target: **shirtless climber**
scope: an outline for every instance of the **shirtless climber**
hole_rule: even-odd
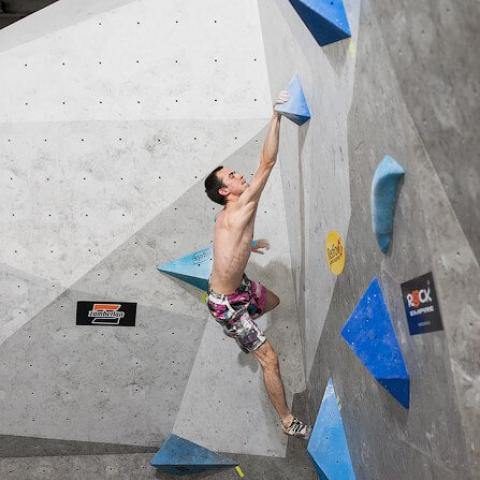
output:
[[[253,320],[276,307],[279,303],[279,297],[259,283],[251,280],[244,273],[251,251],[263,254],[261,250],[270,246],[265,239],[252,242],[256,215],[260,197],[276,161],[279,143],[280,115],[274,110],[272,121],[263,147],[259,166],[250,184],[245,181],[243,175],[226,167],[221,166],[212,171],[205,181],[206,193],[211,200],[225,206],[216,219],[215,229],[213,270],[210,278],[207,304],[211,314],[222,326],[226,335],[233,337],[245,353],[253,352],[262,367],[265,386],[269,397],[281,420],[283,431],[288,435],[304,438],[309,437],[312,428],[293,416],[286,403],[284,388],[280,374],[278,356],[270,343]],[[288,93],[281,91],[276,103],[282,103],[288,100]]]

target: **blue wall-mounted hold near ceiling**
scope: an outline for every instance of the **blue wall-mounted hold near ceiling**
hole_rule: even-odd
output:
[[[343,39],[351,37],[350,29],[344,5],[343,0],[290,0],[290,2],[319,45],[324,46]]]

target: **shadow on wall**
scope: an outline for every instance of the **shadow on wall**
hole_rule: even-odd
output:
[[[295,302],[294,292],[292,290],[291,270],[284,264],[277,260],[272,260],[264,268],[252,262],[247,267],[249,279],[259,281],[268,289],[275,293],[280,299],[280,305],[259,320],[259,325],[265,333],[274,346],[278,343],[277,338],[280,334],[277,329],[277,324],[281,321],[285,322],[299,321],[290,317],[296,316],[296,305],[291,306],[291,302]],[[258,364],[253,355],[242,355],[238,357],[239,364],[243,366],[249,366],[253,372],[258,371]]]
[[[301,289],[297,292],[298,298],[303,298],[303,303],[306,299],[302,293],[304,289],[305,269],[305,208],[304,185],[304,172],[302,158],[302,154],[304,147],[306,138],[309,128],[310,123],[309,122],[298,129],[298,167],[299,201],[299,213],[298,213],[300,220],[300,249],[301,247],[300,256],[301,261],[300,268],[300,276],[302,280]],[[305,307],[306,306],[302,305],[301,316],[304,317]],[[302,327],[304,330],[305,326],[303,323]],[[296,285],[295,280],[293,285]]]
[[[324,53],[328,60],[332,68],[339,77],[342,72],[345,65],[347,59],[347,55],[349,48],[354,48],[355,43],[353,39],[350,38],[345,41],[337,42],[322,48],[322,52]]]
[[[202,305],[202,296],[204,293],[203,291],[184,281],[176,278],[171,275],[166,275],[163,273],[159,272],[165,279],[165,281],[170,281],[174,283],[178,286],[178,291],[185,291],[185,294],[189,295],[194,298],[198,299],[199,305]],[[206,305],[205,308],[206,310]]]

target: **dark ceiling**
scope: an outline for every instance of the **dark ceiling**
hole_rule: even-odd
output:
[[[37,11],[53,3],[58,0],[0,0],[0,28],[3,28],[23,18],[28,15]]]

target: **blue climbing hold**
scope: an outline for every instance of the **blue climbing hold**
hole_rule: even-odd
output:
[[[239,464],[226,457],[216,453],[178,436],[171,434],[165,441],[159,450],[150,462],[150,465],[162,471],[178,476],[202,472],[208,470],[216,470],[234,467]]]
[[[213,262],[213,251],[212,247],[208,247],[192,253],[171,262],[162,264],[157,267],[158,270],[188,283],[202,290],[207,291],[208,289],[208,280],[211,273]]]
[[[324,46],[343,39],[351,37],[350,29],[344,6],[343,0],[290,0],[290,2],[309,30],[319,45]]]
[[[301,83],[298,75],[294,75],[287,88],[290,97],[288,101],[282,104],[275,105],[275,110],[288,118],[295,123],[300,126],[310,119],[311,116]]]
[[[406,408],[409,408],[409,389],[410,383],[409,376],[388,310],[382,292],[378,278],[374,278],[353,311],[343,328],[341,334],[345,341],[377,381]]]
[[[405,172],[404,168],[395,160],[389,156],[385,156],[376,169],[372,182],[371,195],[372,227],[377,239],[378,244],[382,252],[386,253],[390,245],[393,233],[393,220],[397,196],[400,180],[404,176]]]
[[[350,455],[339,404],[336,396],[332,379],[329,379],[308,445],[307,450],[313,461],[317,471],[318,475],[321,480],[334,480],[338,479],[347,480],[355,480],[355,476]]]

